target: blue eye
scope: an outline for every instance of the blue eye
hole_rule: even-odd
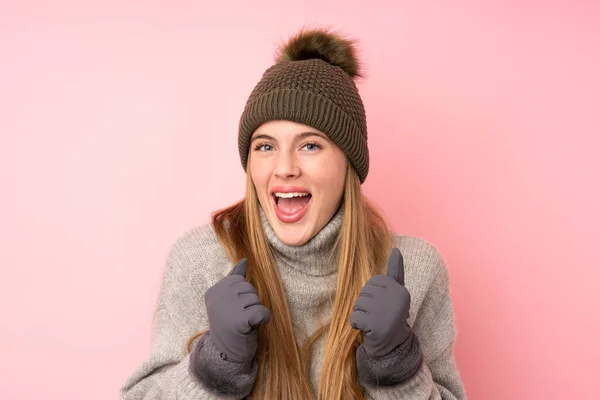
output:
[[[259,144],[255,146],[254,149],[258,151],[269,151],[273,149],[273,148],[271,145],[267,144]]]
[[[302,147],[309,151],[315,151],[321,148],[317,143],[307,143]]]

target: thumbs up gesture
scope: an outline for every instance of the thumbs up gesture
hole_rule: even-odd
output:
[[[229,274],[207,290],[204,296],[211,336],[214,342],[222,352],[222,357],[238,363],[246,363],[254,358],[257,350],[257,332],[255,327],[261,324],[268,323],[270,319],[270,311],[261,304],[256,289],[246,279],[248,264],[247,259],[241,259]]]
[[[398,248],[393,248],[388,263],[386,275],[376,275],[370,278],[364,286],[358,298],[355,302],[350,321],[352,328],[361,330],[364,334],[364,349],[369,357],[379,357],[389,354],[407,339],[411,333],[411,328],[408,324],[410,301],[410,295],[404,284],[404,269],[403,258]]]

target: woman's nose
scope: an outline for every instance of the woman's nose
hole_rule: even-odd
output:
[[[274,174],[278,177],[284,179],[288,179],[293,178],[298,176],[300,170],[296,159],[293,155],[287,154],[280,152],[277,156],[275,163]]]

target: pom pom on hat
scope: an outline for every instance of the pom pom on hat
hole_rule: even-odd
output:
[[[296,61],[314,59],[320,59],[332,65],[338,66],[353,78],[358,77],[362,77],[361,70],[361,66],[357,54],[354,40],[347,39],[336,33],[323,29],[313,29],[311,30],[303,30],[295,35],[279,48],[276,57],[276,62],[287,61]]]

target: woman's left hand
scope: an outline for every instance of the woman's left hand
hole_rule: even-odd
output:
[[[388,262],[386,275],[376,275],[370,278],[362,289],[359,297],[356,301],[350,319],[352,328],[361,330],[364,334],[364,348],[369,357],[380,357],[389,354],[409,338],[412,330],[407,321],[409,316],[410,300],[410,295],[404,284],[404,269],[403,258],[398,248],[394,248]]]

